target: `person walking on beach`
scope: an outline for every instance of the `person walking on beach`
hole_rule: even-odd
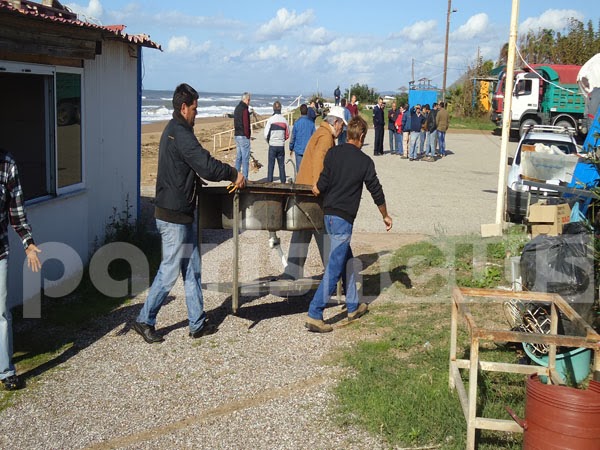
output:
[[[13,361],[13,341],[12,318],[7,295],[9,243],[8,236],[8,227],[9,223],[18,235],[25,250],[27,265],[33,272],[38,272],[42,266],[37,254],[42,251],[35,245],[32,235],[32,229],[28,222],[24,206],[25,201],[16,163],[11,154],[4,150],[0,149],[0,185],[2,192],[0,199],[0,378],[5,389],[10,391],[19,389],[23,387],[23,383],[17,374]]]
[[[449,127],[449,115],[447,110],[445,109],[446,105],[444,102],[439,102],[439,109],[436,116],[436,124],[438,133],[439,151],[441,157],[446,157],[446,133]]]
[[[309,331],[323,333],[332,331],[333,327],[323,321],[323,312],[336,288],[337,283],[341,278],[345,287],[348,321],[356,320],[368,312],[368,307],[366,303],[361,304],[356,283],[357,271],[352,263],[353,255],[350,245],[354,221],[358,211],[364,184],[371,195],[381,214],[387,231],[392,228],[392,219],[388,214],[383,190],[376,173],[373,160],[361,150],[368,130],[368,125],[364,119],[357,117],[348,122],[348,143],[337,146],[330,150],[325,157],[323,169],[316,184],[312,188],[314,195],[323,195],[324,222],[330,244],[329,256],[323,278],[309,306],[305,326]]]
[[[273,177],[275,162],[277,160],[279,171],[279,175],[281,183],[286,183],[285,164],[285,142],[289,137],[289,125],[286,119],[281,113],[282,107],[280,101],[275,101],[273,105],[273,114],[266,122],[264,130],[264,136],[269,146],[268,155],[268,171],[267,180],[272,183]]]
[[[373,108],[373,123],[375,132],[374,145],[374,156],[384,155],[383,144],[384,128],[385,124],[384,115],[384,109],[383,98],[379,96],[378,100],[378,104]]]
[[[251,127],[249,107],[251,96],[249,92],[244,92],[240,102],[236,107],[234,111],[234,131],[236,146],[236,154],[235,167],[238,172],[241,171],[246,180],[248,178],[249,166],[251,147],[250,143],[251,133]]]
[[[189,84],[180,84],[175,90],[173,97],[173,117],[168,123],[160,139],[155,201],[155,216],[157,228],[161,235],[162,251],[162,260],[158,271],[150,288],[145,302],[132,327],[148,343],[155,343],[164,341],[163,337],[155,331],[156,318],[167,296],[175,283],[180,271],[183,276],[189,326],[189,337],[196,338],[215,332],[215,328],[208,325],[204,307],[201,286],[200,259],[197,237],[194,225],[194,214],[198,190],[201,185],[200,177],[210,181],[230,180],[238,188],[244,188],[246,179],[238,170],[214,158],[198,141],[193,130],[198,104],[199,94]]]
[[[323,162],[327,152],[335,145],[335,140],[341,133],[343,126],[347,124],[342,106],[333,106],[328,114],[319,127],[314,133],[307,144],[303,159],[295,183],[312,186],[316,183],[323,168]],[[323,263],[325,264],[325,257],[323,233],[319,230],[309,229],[293,231],[288,254],[287,265],[281,277],[285,279],[296,279],[303,278],[304,266],[307,257],[310,240],[314,236]]]
[[[300,118],[293,124],[289,148],[290,148],[290,156],[295,153],[295,173],[297,174],[300,169],[302,159],[307,145],[311,137],[315,131],[315,125],[313,121],[309,119],[307,115],[309,109],[305,103],[300,106]]]

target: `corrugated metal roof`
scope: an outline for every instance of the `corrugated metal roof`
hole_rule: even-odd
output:
[[[125,25],[111,25],[105,26],[70,18],[77,16],[68,10],[61,11],[55,8],[49,8],[31,1],[21,0],[21,9],[14,8],[8,0],[0,0],[0,13],[4,12],[23,15],[51,22],[88,29],[98,30],[108,34],[111,37],[145,47],[162,50],[161,45],[151,40],[148,34],[138,34],[136,35],[124,33]]]

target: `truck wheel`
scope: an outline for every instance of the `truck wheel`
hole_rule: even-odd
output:
[[[561,120],[557,122],[556,121],[555,126],[560,127],[569,128],[573,128],[573,124],[566,120]]]
[[[525,119],[521,124],[519,130],[519,137],[522,138],[523,136],[529,129],[531,127],[538,124],[534,119]]]

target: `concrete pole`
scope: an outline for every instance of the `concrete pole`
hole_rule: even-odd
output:
[[[447,65],[448,55],[449,33],[450,19],[450,15],[452,11],[452,1],[448,0],[447,18],[446,27],[445,42],[444,63],[443,72],[442,95],[442,100],[445,104],[446,85],[447,77]]]
[[[508,53],[507,60],[503,120],[502,125],[502,136],[500,153],[497,202],[495,224],[491,225],[481,225],[482,236],[498,236],[502,235],[506,196],[506,182],[507,152],[510,130],[510,126],[512,111],[512,94],[514,79],[514,73],[516,53],[516,46],[518,31],[519,0],[512,0],[512,5]]]

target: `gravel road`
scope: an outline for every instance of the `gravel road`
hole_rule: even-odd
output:
[[[331,362],[331,353],[342,348],[350,348],[360,338],[360,326],[339,327],[327,336],[307,333],[302,326],[310,297],[284,299],[270,295],[245,300],[237,316],[228,313],[229,295],[205,291],[205,306],[211,320],[219,325],[219,332],[196,341],[188,338],[183,287],[179,280],[158,318],[158,330],[165,335],[166,342],[149,346],[129,328],[146,296],[142,295],[97,322],[84,326],[74,347],[57,356],[58,365],[28,380],[28,387],[13,397],[11,406],[0,412],[0,448],[57,449],[92,448],[160,449],[165,448],[233,449],[373,449],[388,448],[382,440],[352,426],[341,427],[331,418],[332,390],[343,371]],[[393,232],[386,234],[381,219],[368,194],[364,195],[362,208],[356,222],[354,244],[355,256],[390,250],[428,235],[478,233],[481,224],[494,221],[500,138],[487,133],[461,134],[452,133],[447,136],[449,156],[436,162],[410,162],[388,154],[375,159],[394,224]],[[242,280],[281,273],[275,254],[267,247],[267,232],[245,232],[241,236]],[[229,258],[233,249],[229,231],[214,231],[207,236],[214,245],[203,248],[203,282],[230,280]],[[264,167],[249,178],[256,181],[266,176],[266,146],[260,136],[253,144],[253,151]],[[310,276],[321,272],[313,247],[306,269]],[[327,309],[327,317],[344,316],[340,305]],[[389,300],[385,293],[372,304],[372,309]],[[365,151],[371,155],[373,134],[370,130]],[[281,233],[283,247],[286,251],[290,233]],[[143,192],[153,191],[145,186]]]

